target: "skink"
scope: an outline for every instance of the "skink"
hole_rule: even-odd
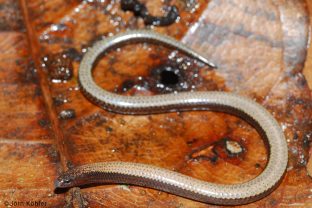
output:
[[[269,160],[263,172],[255,178],[242,184],[224,185],[211,183],[200,180],[172,171],[151,165],[146,164],[123,162],[118,161],[114,162],[93,163],[80,166],[61,174],[56,181],[56,187],[61,188],[78,186],[95,183],[106,183],[129,184],[153,188],[191,199],[207,203],[226,205],[234,205],[250,203],[263,197],[270,193],[280,182],[284,174],[288,160],[288,155],[287,144],[282,130],[277,122],[269,112],[259,104],[247,98],[231,93],[214,91],[204,92],[184,92],[151,96],[125,96],[112,93],[100,88],[94,81],[92,75],[93,64],[98,57],[107,50],[124,43],[143,41],[158,42],[182,51],[187,54],[207,64],[212,67],[216,67],[212,63],[180,42],[168,36],[162,35],[152,31],[146,30],[137,30],[119,34],[100,41],[90,48],[83,58],[79,70],[79,81],[84,94],[91,100],[103,108],[117,113],[128,114],[148,114],[178,111],[203,110],[221,111],[241,117],[255,127],[266,143],[268,148],[268,154]]]

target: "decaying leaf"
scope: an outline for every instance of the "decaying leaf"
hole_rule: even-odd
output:
[[[311,134],[311,93],[301,72],[306,58],[306,46],[308,42],[309,18],[305,0],[257,0],[193,0],[152,1],[142,0],[151,14],[162,16],[169,5],[174,5],[178,8],[180,17],[175,23],[164,27],[145,26],[141,18],[121,9],[119,0],[90,1],[84,0],[0,0],[0,123],[0,203],[35,201],[47,202],[48,207],[72,206],[77,207],[215,207],[154,190],[135,186],[115,185],[92,186],[60,193],[54,191],[54,180],[60,172],[72,167],[93,162],[114,161],[126,161],[148,163],[180,172],[206,181],[229,184],[247,181],[257,176],[265,167],[267,160],[267,151],[262,140],[255,130],[243,120],[223,113],[209,112],[195,112],[171,113],[142,116],[121,115],[105,111],[84,97],[76,80],[79,63],[88,47],[98,40],[127,30],[147,27],[180,40],[218,65],[218,69],[211,69],[180,52],[163,46],[144,43],[129,44],[105,54],[94,69],[95,80],[102,87],[113,92],[131,96],[148,96],[156,94],[195,90],[201,91],[216,90],[235,92],[249,97],[264,105],[281,124],[287,138],[290,158],[286,175],[281,184],[272,194],[245,207],[312,207],[312,180],[308,177],[306,168]],[[227,141],[237,145],[242,149],[242,153],[232,155],[225,151]],[[163,76],[174,76],[176,81],[167,83]],[[172,67],[177,71],[172,74]]]

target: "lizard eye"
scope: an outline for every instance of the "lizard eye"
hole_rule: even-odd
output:
[[[62,180],[64,181],[63,182],[67,184],[71,182],[71,180],[67,178],[66,178]]]

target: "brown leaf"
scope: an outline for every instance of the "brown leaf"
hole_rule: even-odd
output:
[[[130,29],[145,28],[142,19],[120,9],[120,1],[42,0],[0,0],[0,116],[2,127],[0,133],[0,202],[24,202],[28,200],[40,200],[47,203],[49,207],[73,206],[79,207],[215,207],[154,190],[135,186],[107,185],[72,190],[65,193],[54,193],[54,180],[60,172],[70,167],[93,162],[116,161],[126,161],[147,163],[177,171],[210,182],[231,184],[247,181],[261,173],[267,162],[266,151],[263,141],[254,129],[243,120],[223,113],[208,112],[189,112],[139,116],[121,115],[108,112],[95,105],[83,96],[79,88],[77,77],[79,63],[86,49],[97,40]],[[281,185],[270,195],[245,207],[312,207],[311,179],[307,175],[306,168],[311,131],[311,94],[302,72],[306,56],[306,46],[308,42],[309,19],[306,2],[302,0],[257,0],[243,0],[149,1],[143,0],[151,14],[160,16],[164,14],[164,6],[177,5],[181,18],[175,23],[166,27],[154,27],[153,30],[179,39],[218,65],[218,69],[214,70],[208,68],[181,53],[162,46],[144,43],[126,45],[108,53],[100,60],[94,70],[95,81],[102,87],[113,92],[128,95],[149,95],[193,90],[204,91],[215,90],[230,91],[250,97],[265,106],[281,124],[287,138],[290,158],[286,175]],[[224,150],[226,141],[233,141],[242,148],[243,153],[233,156]],[[164,71],[171,76],[175,76],[178,83],[172,83],[163,89],[159,87]],[[171,75],[169,67],[178,68],[178,73]]]

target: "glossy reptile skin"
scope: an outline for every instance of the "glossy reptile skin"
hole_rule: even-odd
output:
[[[83,91],[88,98],[102,107],[110,111],[126,114],[143,114],[160,113],[176,111],[203,110],[209,110],[226,112],[241,117],[255,127],[262,137],[267,145],[269,161],[265,169],[259,176],[247,182],[241,184],[227,185],[216,184],[203,181],[172,171],[150,165],[137,163],[119,162],[108,162],[88,164],[70,170],[64,173],[57,179],[55,184],[57,188],[63,188],[95,183],[107,183],[130,184],[154,188],[160,190],[191,199],[207,203],[228,205],[245,204],[260,199],[272,191],[279,183],[286,169],[288,158],[287,144],[280,126],[268,111],[254,101],[232,93],[220,92],[184,92],[173,94],[169,94],[150,96],[123,96],[108,92],[101,88],[93,81],[92,74],[93,64],[100,54],[111,48],[126,42],[127,43],[134,41],[147,41],[158,42],[182,51],[191,56],[211,66],[215,66],[204,58],[174,39],[151,31],[140,30],[123,33],[100,41],[90,48],[83,58],[79,71],[79,80]]]

